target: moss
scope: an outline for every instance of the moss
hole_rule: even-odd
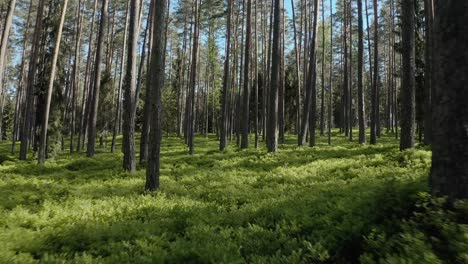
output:
[[[0,168],[0,263],[60,263],[64,262],[85,263],[294,263],[351,263],[355,262],[410,263],[419,258],[429,261],[466,260],[468,254],[465,246],[467,234],[466,221],[466,203],[460,202],[454,210],[420,209],[424,199],[420,194],[429,191],[427,182],[430,165],[430,151],[422,148],[401,153],[392,135],[383,136],[377,146],[361,146],[335,134],[332,147],[326,144],[326,138],[320,138],[316,148],[297,148],[294,137],[289,136],[276,155],[267,154],[264,148],[238,151],[232,144],[223,154],[218,151],[218,142],[213,134],[208,139],[204,137],[196,138],[196,154],[189,156],[182,140],[175,137],[164,138],[162,147],[161,188],[157,193],[147,195],[144,191],[145,170],[141,166],[133,176],[121,170],[122,154],[103,151],[91,159],[85,158],[83,153],[62,153],[44,166],[38,166],[35,161],[21,162],[14,160]],[[0,153],[7,153],[9,147],[7,143],[0,145]],[[429,229],[434,224],[437,229]]]

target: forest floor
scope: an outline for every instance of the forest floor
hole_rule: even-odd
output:
[[[122,155],[102,151],[90,160],[82,153],[61,153],[41,167],[33,160],[21,162],[9,154],[10,144],[6,142],[0,145],[0,263],[163,263],[455,263],[468,263],[468,201],[459,201],[449,205],[441,198],[433,198],[427,193],[431,151],[422,147],[400,153],[395,135],[384,135],[375,146],[350,143],[343,136],[334,134],[332,146],[327,146],[325,137],[319,139],[317,148],[297,147],[295,137],[289,136],[276,155],[267,154],[265,149],[238,150],[233,146],[220,154],[215,136],[196,138],[195,155],[189,156],[182,140],[175,137],[163,138],[161,189],[155,194],[144,193],[145,169],[140,167],[135,175],[124,173],[121,168]]]

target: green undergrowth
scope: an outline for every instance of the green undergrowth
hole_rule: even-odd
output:
[[[264,148],[241,150],[232,145],[223,153],[218,152],[218,144],[214,135],[196,137],[196,153],[190,157],[181,139],[175,137],[163,138],[161,169],[161,190],[150,195],[144,192],[145,170],[141,166],[135,175],[124,173],[121,168],[122,153],[112,154],[103,149],[93,158],[89,159],[82,153],[62,153],[40,166],[33,160],[21,162],[9,154],[9,143],[0,144],[0,262],[6,263],[259,263],[468,263],[468,204],[463,201],[449,203],[442,199],[436,199],[427,194],[431,152],[421,147],[400,153],[394,135],[384,135],[374,147],[346,141],[342,135],[334,135],[332,147],[326,144],[326,138],[320,138],[317,148],[297,147],[293,136],[289,136],[276,155],[267,154]]]

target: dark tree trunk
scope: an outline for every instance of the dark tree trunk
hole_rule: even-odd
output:
[[[371,98],[371,131],[370,138],[371,136],[370,143],[375,145],[377,141],[377,133],[378,109],[379,107],[377,98],[378,94],[378,84],[379,80],[378,71],[378,7],[377,0],[374,0],[374,60],[373,69],[374,73],[373,74]]]
[[[364,97],[363,76],[363,59],[364,53],[363,55],[364,50],[363,37],[363,23],[362,4],[362,0],[357,0],[358,10],[358,59],[358,108],[359,130],[359,143],[363,145],[366,141],[366,135],[365,128],[366,130],[365,119],[366,121],[365,112],[365,101]]]
[[[464,0],[435,0],[434,39],[434,61],[436,66],[433,100],[433,133],[432,146],[433,154],[432,159],[431,182],[432,192],[437,195],[445,195],[456,198],[468,198],[468,109],[467,105],[468,99],[468,88],[466,84],[466,75],[468,71],[468,39],[466,35],[468,31],[468,2]]]
[[[226,142],[228,126],[229,110],[228,104],[230,87],[230,69],[231,33],[232,8],[232,0],[228,0],[227,24],[226,25],[227,32],[226,41],[226,54],[224,66],[223,88],[222,93],[222,117],[220,135],[220,143],[219,147],[220,151],[224,151],[226,146]]]
[[[161,122],[162,107],[161,104],[161,91],[164,86],[165,74],[165,67],[164,63],[165,51],[164,51],[166,39],[165,30],[166,13],[167,5],[167,0],[156,0],[154,3],[154,10],[158,11],[153,13],[153,20],[152,33],[153,41],[151,55],[151,69],[153,73],[150,77],[149,85],[148,89],[152,89],[151,96],[151,111],[152,115],[151,120],[149,141],[151,144],[149,147],[148,164],[147,168],[145,189],[148,191],[153,191],[159,189],[160,161],[160,150],[162,133]]]
[[[198,55],[199,33],[199,21],[200,17],[199,6],[199,0],[195,0],[194,5],[194,11],[195,21],[193,37],[192,56],[190,78],[190,86],[189,84],[190,91],[189,100],[190,98],[189,111],[190,116],[188,126],[189,127],[188,132],[188,138],[189,152],[192,156],[194,152],[195,122],[195,95],[196,83],[198,60]]]
[[[331,139],[333,122],[332,117],[333,119],[333,65],[333,30],[330,30],[330,67],[329,86],[328,117],[328,144],[331,145]],[[334,1],[330,0],[330,23],[332,29],[333,27],[333,2]]]
[[[401,111],[402,115],[401,120],[401,133],[400,150],[403,150],[414,147],[415,142],[415,17],[415,5],[414,0],[402,0],[402,70],[402,81],[401,98],[402,102],[401,107]]]
[[[29,144],[29,140],[31,133],[32,125],[32,121],[34,113],[34,86],[37,67],[37,63],[40,46],[42,32],[44,4],[44,0],[40,0],[38,4],[37,11],[36,22],[33,39],[31,51],[29,67],[28,72],[28,77],[26,89],[26,99],[23,116],[24,117],[23,122],[21,136],[21,142],[19,160],[26,160]]]
[[[103,0],[102,4],[101,15],[101,19],[99,33],[97,42],[96,55],[94,83],[91,99],[91,103],[90,114],[88,122],[88,136],[87,153],[87,157],[93,157],[95,153],[96,127],[98,111],[99,101],[99,97],[101,81],[101,67],[103,48],[103,40],[106,26],[107,22],[108,10],[108,0]]]

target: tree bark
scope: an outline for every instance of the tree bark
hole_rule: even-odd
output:
[[[374,71],[372,84],[371,101],[371,129],[370,127],[371,132],[370,137],[371,137],[370,142],[372,144],[376,144],[377,140],[377,121],[378,109],[379,107],[377,98],[378,94],[378,84],[379,80],[378,71],[378,12],[377,0],[374,0],[374,58],[373,71]]]
[[[124,72],[126,68],[125,59],[127,55],[127,48],[128,34],[130,33],[128,29],[129,25],[129,21],[131,10],[131,6],[134,1],[127,1],[126,14],[124,32],[124,36],[122,50],[122,54],[120,62],[120,75],[119,79],[116,106],[114,124],[112,140],[111,147],[111,153],[115,152],[116,137],[120,131],[121,121],[121,109],[122,105],[121,101],[122,97],[122,90],[124,83],[124,77],[125,73]]]
[[[26,104],[24,108],[22,129],[21,136],[21,142],[19,158],[21,160],[26,160],[29,144],[29,140],[31,133],[32,124],[32,120],[34,113],[34,87],[35,79],[37,68],[37,63],[40,46],[42,32],[44,5],[44,0],[40,0],[38,4],[37,11],[36,20],[31,51],[28,73],[28,77],[26,89],[26,99]]]
[[[4,97],[4,93],[7,91],[2,92],[3,84],[4,68],[6,59],[6,55],[7,49],[10,30],[12,24],[13,16],[16,4],[16,0],[10,0],[9,6],[7,12],[5,22],[3,29],[2,36],[0,44],[0,98]],[[2,141],[3,129],[3,123],[0,119],[0,142]],[[0,114],[3,113],[3,105],[0,105]]]
[[[95,154],[96,127],[99,102],[99,97],[101,81],[101,67],[103,48],[103,40],[105,32],[107,22],[108,10],[108,0],[103,0],[102,4],[101,15],[101,19],[96,51],[95,71],[93,93],[92,91],[90,114],[88,122],[88,136],[87,153],[87,157],[93,157]]]
[[[358,59],[358,108],[359,130],[359,143],[363,145],[366,141],[366,134],[365,130],[366,128],[365,119],[366,121],[365,112],[365,105],[363,81],[363,58],[364,54],[363,31],[363,23],[362,4],[362,0],[357,0],[358,10]]]
[[[267,136],[267,148],[268,152],[273,153],[277,151],[278,145],[277,131],[278,121],[278,90],[280,86],[280,68],[279,61],[281,54],[281,43],[280,39],[282,23],[282,18],[281,14],[282,6],[282,0],[274,0],[274,12],[273,33],[272,54],[271,75],[270,80],[269,103],[269,107],[268,116],[269,114],[267,129],[268,127]]]
[[[433,27],[434,19],[433,0],[424,0],[425,18],[425,39],[426,43],[425,52],[425,74],[424,72],[425,80],[425,105],[424,128],[424,144],[431,144],[432,138],[432,97],[434,77],[433,56]]]
[[[402,99],[401,110],[402,114],[401,121],[401,133],[400,150],[404,150],[409,148],[413,148],[415,143],[415,73],[415,15],[414,0],[402,0],[402,78],[401,101]]]
[[[148,191],[156,191],[159,187],[160,163],[160,150],[162,133],[161,122],[162,107],[161,104],[161,91],[164,86],[165,76],[165,68],[164,61],[165,53],[164,49],[166,40],[166,35],[164,34],[166,17],[167,0],[154,0],[154,10],[158,11],[153,13],[153,32],[152,34],[153,42],[151,54],[151,69],[153,73],[150,77],[149,85],[148,89],[152,89],[151,96],[151,111],[152,115],[150,127],[150,142],[147,168],[145,189]]]
[[[242,97],[243,101],[242,103],[241,130],[241,149],[247,149],[249,144],[248,138],[249,134],[249,114],[250,106],[249,108],[250,96],[250,82],[249,73],[250,69],[251,47],[251,32],[252,0],[247,0],[247,9],[246,32],[245,50],[244,57],[244,74],[243,93]]]
[[[40,143],[39,156],[38,158],[39,164],[44,164],[46,157],[46,150],[47,134],[50,106],[52,97],[54,81],[55,79],[57,62],[59,53],[63,27],[65,19],[66,11],[68,0],[64,0],[63,3],[61,18],[58,29],[57,36],[55,43],[53,56],[47,94],[43,117],[42,121]]]
[[[136,154],[135,133],[136,111],[135,104],[136,106],[136,94],[137,62],[137,48],[139,36],[139,1],[131,1],[130,13],[129,36],[128,47],[123,47],[127,49],[127,64],[124,85],[124,100],[123,105],[124,109],[123,120],[123,151],[124,155],[123,162],[123,169],[131,173],[135,173],[136,169]]]
[[[466,84],[466,75],[468,71],[468,39],[466,35],[468,31],[468,2],[464,0],[435,0],[434,39],[434,60],[436,67],[434,80],[433,109],[433,133],[432,144],[433,154],[432,159],[431,182],[432,192],[437,195],[446,195],[453,198],[468,198],[468,109],[467,105],[468,99],[468,88]]]

